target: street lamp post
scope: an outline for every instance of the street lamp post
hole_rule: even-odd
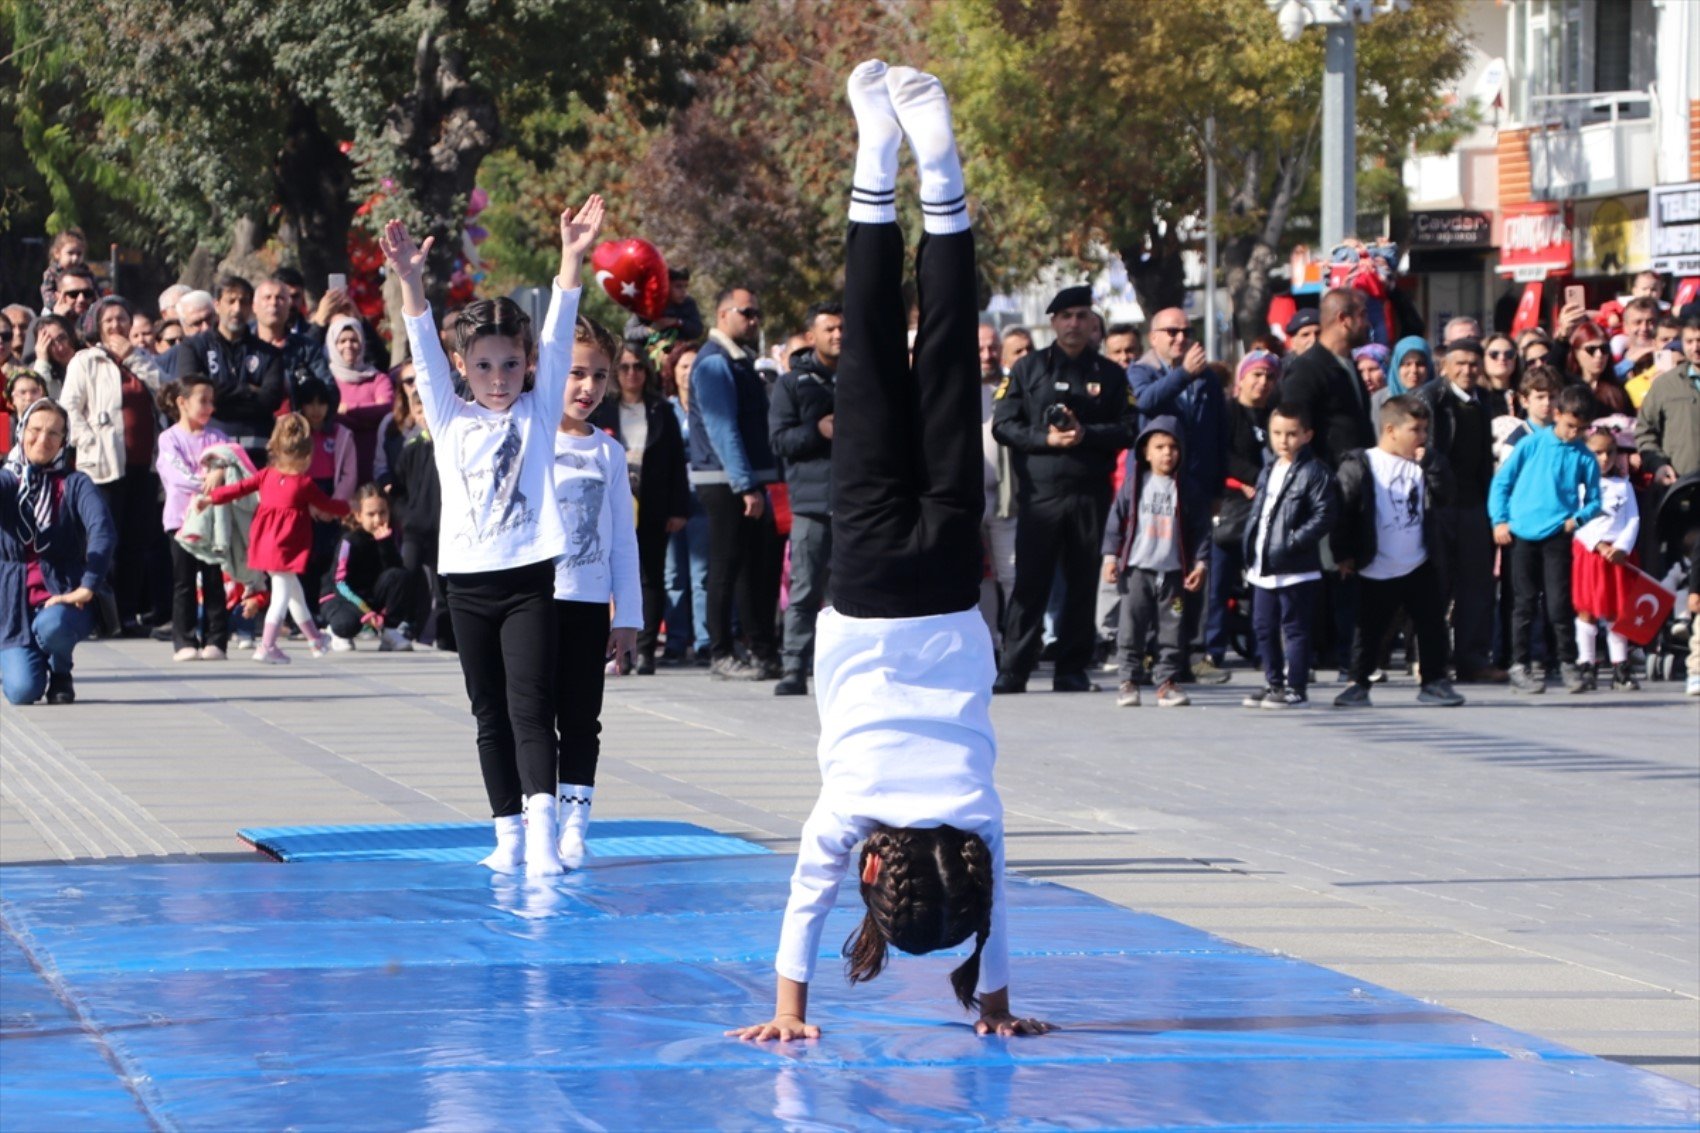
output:
[[[1323,106],[1321,219],[1321,245],[1329,252],[1348,236],[1356,236],[1355,140],[1356,24],[1369,22],[1379,15],[1408,9],[1411,0],[1385,0],[1378,6],[1370,0],[1267,0],[1285,40],[1295,43],[1312,23],[1325,28],[1326,37]]]

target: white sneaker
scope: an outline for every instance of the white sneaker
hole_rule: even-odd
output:
[[[201,659],[201,652],[198,648],[191,646],[186,646],[175,651],[173,657],[173,662],[187,662]]]
[[[331,650],[334,652],[353,652],[356,648],[354,640],[334,635],[330,635],[331,641]]]
[[[386,626],[382,631],[380,637],[379,652],[406,651],[412,651],[413,643],[397,630]]]
[[[235,646],[238,651],[249,651],[255,649],[256,643],[254,636],[241,635],[237,635],[235,639]]]
[[[1700,674],[1691,674],[1687,676],[1685,686],[1685,694],[1690,697],[1700,697]]]
[[[286,665],[290,663],[290,657],[279,647],[274,645],[268,648],[262,644],[255,647],[252,657],[252,660],[258,663],[278,665]]]
[[[199,652],[199,658],[204,661],[223,661],[227,659],[226,650],[216,645],[210,644],[203,647]]]

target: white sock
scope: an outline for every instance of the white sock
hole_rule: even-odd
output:
[[[562,783],[557,787],[560,811],[560,831],[558,847],[563,865],[568,869],[577,869],[582,865],[595,787]]]
[[[895,190],[898,168],[898,154],[902,133],[887,90],[885,64],[878,60],[868,60],[858,65],[852,72],[847,84],[848,95],[858,127],[858,148],[852,183],[849,220],[858,223],[896,223]]]
[[[1578,617],[1575,622],[1575,627],[1578,650],[1578,663],[1582,665],[1595,665],[1597,660],[1597,627],[1591,619]]]
[[[557,849],[557,803],[555,795],[539,793],[525,799],[525,872],[528,877],[543,877],[557,875],[564,871]]]
[[[1629,643],[1628,638],[1610,629],[1611,623],[1607,623],[1607,636],[1608,656],[1613,664],[1619,664],[1629,661]]]
[[[956,145],[948,99],[937,77],[908,67],[889,68],[886,78],[890,99],[904,132],[908,137],[919,167],[924,229],[929,234],[947,234],[966,231],[970,226],[966,205],[963,176]]]
[[[494,818],[496,849],[479,863],[500,874],[518,874],[525,868],[524,821],[521,814]]]

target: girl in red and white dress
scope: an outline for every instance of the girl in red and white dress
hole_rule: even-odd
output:
[[[236,483],[221,486],[194,501],[195,509],[226,503],[258,490],[261,498],[250,529],[248,560],[250,568],[268,573],[271,581],[271,595],[261,641],[254,654],[255,662],[286,665],[290,660],[276,643],[286,615],[292,615],[308,639],[312,655],[319,658],[330,651],[330,640],[314,623],[299,576],[307,569],[313,541],[312,518],[340,518],[349,515],[349,505],[326,494],[309,474],[312,451],[312,430],[306,418],[293,412],[278,419],[268,446],[269,464],[256,475]]]
[[[1597,628],[1602,622],[1607,632],[1608,655],[1612,666],[1611,688],[1635,692],[1640,687],[1629,665],[1629,641],[1611,627],[1626,612],[1629,566],[1637,562],[1634,550],[1639,534],[1639,514],[1633,486],[1628,478],[1627,453],[1634,451],[1633,434],[1597,422],[1585,441],[1599,462],[1602,514],[1576,530],[1572,547],[1572,586],[1579,661],[1586,690],[1597,689]]]

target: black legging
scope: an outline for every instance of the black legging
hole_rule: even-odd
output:
[[[160,527],[162,509],[159,499],[159,480],[151,468],[131,467],[118,479],[99,486],[113,520],[117,541],[110,579],[121,621],[130,622],[140,617],[151,603],[149,569],[157,569],[155,545]]]
[[[637,636],[637,649],[642,657],[653,658],[666,606],[665,569],[670,536],[665,527],[666,519],[662,519],[648,523],[640,523],[637,530],[638,563],[641,587],[643,626]],[[564,780],[582,785],[594,785],[588,780]]]
[[[901,231],[896,224],[850,224],[847,241],[843,347],[836,378],[832,499],[834,607],[852,617],[917,617],[977,609],[983,563],[979,531],[984,507],[979,366],[977,358],[977,282],[973,232],[923,236],[917,255],[916,276],[920,321],[911,368],[902,290],[904,254]]]
[[[600,717],[604,696],[607,646],[611,620],[608,602],[555,601],[558,650],[555,711],[559,743],[558,782],[580,786],[595,786],[600,746]]]
[[[447,596],[463,674],[477,728],[477,742],[482,772],[494,818],[521,813],[524,796],[555,793],[557,760],[554,710],[556,645],[553,561],[546,560],[520,568],[448,576]]]

